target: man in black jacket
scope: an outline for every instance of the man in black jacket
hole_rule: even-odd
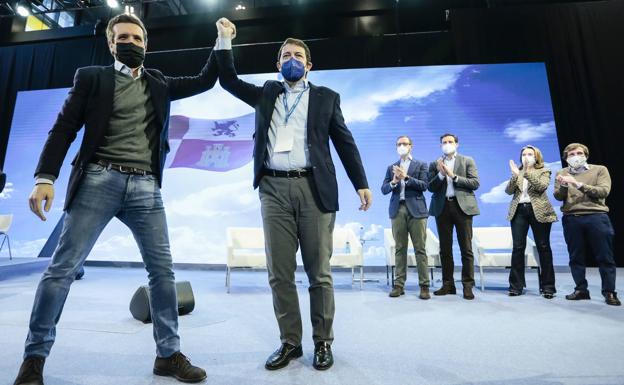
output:
[[[174,377],[183,382],[200,382],[206,378],[205,370],[194,366],[180,351],[177,301],[165,214],[160,192],[165,156],[169,149],[167,140],[170,101],[194,95],[210,89],[216,83],[217,71],[212,56],[197,77],[166,77],[159,71],[142,67],[148,36],[142,21],[132,15],[118,15],[111,20],[106,28],[110,51],[115,58],[114,65],[106,67],[93,66],[77,69],[73,86],[47,139],[35,172],[36,184],[29,200],[31,210],[42,220],[46,219],[41,208],[44,200],[46,213],[50,209],[54,196],[54,183],[70,145],[83,125],[86,129],[79,152],[74,160],[64,207],[65,213],[61,237],[50,264],[41,279],[35,297],[22,367],[14,384],[43,384],[43,366],[55,339],[55,330],[71,284],[104,227],[115,216],[130,228],[136,240],[149,275],[150,301],[157,355],[153,370],[154,374]]]
[[[256,117],[254,160],[254,188],[259,187],[270,284],[272,289],[274,309],[280,330],[281,346],[266,360],[265,369],[273,370],[285,367],[291,359],[301,356],[302,324],[294,275],[296,268],[295,253],[300,245],[304,267],[310,283],[309,291],[315,350],[313,365],[318,371],[332,367],[333,358],[330,346],[333,340],[334,298],[330,262],[335,213],[338,209],[338,192],[334,166],[329,149],[330,138],[361,201],[360,210],[368,210],[372,198],[357,147],[341,113],[339,95],[328,88],[316,86],[307,81],[306,75],[312,66],[309,49],[303,41],[296,39],[287,39],[279,50],[277,68],[284,75],[285,82],[267,81],[262,88],[240,80],[235,71],[231,46],[234,28],[227,19],[220,19],[217,23],[219,39],[215,54],[218,62],[220,83],[225,89],[255,109]]]

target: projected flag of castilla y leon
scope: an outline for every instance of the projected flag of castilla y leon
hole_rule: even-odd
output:
[[[254,118],[253,113],[229,119],[218,120],[195,118],[179,115],[171,116],[169,131],[170,145],[175,144],[176,151],[168,155],[174,159],[168,167],[173,168],[183,167],[214,171],[228,171],[242,166],[251,161],[253,146]]]

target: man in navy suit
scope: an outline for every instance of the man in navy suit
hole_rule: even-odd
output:
[[[392,222],[392,231],[395,244],[396,277],[389,297],[398,297],[404,294],[404,286],[407,274],[408,235],[411,237],[414,248],[419,278],[420,293],[419,298],[425,300],[430,298],[429,287],[430,283],[427,271],[427,258],[425,249],[428,212],[423,192],[427,190],[428,184],[428,166],[425,162],[413,159],[411,155],[412,147],[412,140],[406,136],[401,136],[397,139],[396,146],[400,159],[388,167],[381,189],[384,195],[392,193],[389,208],[389,215]]]
[[[38,286],[31,315],[23,362],[14,385],[43,384],[43,366],[55,340],[57,324],[70,288],[99,235],[112,218],[116,217],[129,227],[136,241],[149,274],[150,302],[157,356],[153,368],[154,374],[174,377],[182,382],[200,382],[206,378],[206,371],[193,365],[180,350],[176,288],[165,213],[160,191],[165,157],[168,151],[168,125],[170,101],[209,91],[216,83],[217,69],[212,55],[198,76],[169,77],[154,69],[144,68],[143,62],[147,45],[147,32],[141,20],[133,15],[121,14],[111,19],[106,30],[110,51],[115,59],[114,65],[85,67],[77,70],[73,85],[58,117],[48,136],[35,173],[35,186],[29,199],[30,209],[42,220],[47,220],[41,207],[45,200],[45,212],[50,210],[54,196],[54,184],[70,145],[84,124],[84,134],[80,149],[73,161],[64,207],[63,227],[58,245]]]
[[[266,81],[262,87],[239,80],[236,72],[231,48],[232,24],[226,18],[218,21],[219,39],[215,53],[218,65],[220,84],[233,95],[255,109],[256,115],[253,186],[259,189],[270,285],[272,289],[274,310],[280,330],[281,346],[266,360],[265,369],[272,370],[283,368],[293,359],[302,356],[302,324],[295,281],[296,253],[300,245],[303,264],[309,280],[310,309],[315,347],[313,367],[318,370],[328,370],[333,364],[331,345],[333,340],[334,298],[330,261],[333,248],[332,236],[338,203],[338,192],[335,167],[329,149],[330,138],[360,199],[360,210],[368,210],[372,199],[358,149],[341,113],[339,95],[331,89],[311,84],[306,77],[312,66],[310,50],[302,40],[289,38],[283,43],[278,52],[276,65],[285,81]]]

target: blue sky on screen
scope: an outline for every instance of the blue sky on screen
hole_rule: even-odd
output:
[[[561,167],[546,72],[543,63],[486,65],[384,68],[312,71],[309,78],[312,83],[329,87],[340,93],[342,111],[360,149],[374,199],[373,207],[366,213],[358,212],[359,201],[334,152],[340,189],[340,209],[335,224],[352,228],[365,239],[366,265],[384,265],[383,228],[391,227],[387,212],[389,197],[381,195],[380,188],[387,166],[397,159],[394,143],[398,135],[408,135],[414,140],[414,157],[429,162],[440,156],[439,135],[449,131],[459,136],[459,152],[474,157],[482,182],[477,194],[482,214],[474,219],[475,226],[509,226],[506,215],[510,197],[504,193],[504,186],[510,174],[508,159],[518,160],[521,146],[532,143],[540,148],[553,171]],[[237,168],[221,171],[182,167],[166,168],[163,193],[168,218],[174,260],[178,262],[225,263],[225,228],[229,226],[261,226],[258,193],[251,188],[252,173],[251,154],[237,154]],[[57,185],[56,200],[48,222],[42,223],[29,213],[26,201],[33,182],[32,175],[47,132],[51,127],[67,93],[66,89],[21,92],[18,96],[5,166],[11,185],[0,197],[0,211],[15,214],[14,226],[11,230],[15,252],[19,256],[32,256],[37,254],[60,216],[70,162],[77,149],[77,141],[70,150]],[[240,140],[249,139],[252,109],[217,86],[211,91],[173,103],[171,113],[195,120],[238,120]],[[119,221],[115,220],[105,229],[89,259],[112,260],[140,260],[138,250],[130,233]],[[552,239],[555,264],[568,264],[560,223],[553,225]],[[278,78],[275,73],[243,76],[245,80],[261,85],[265,80]],[[171,151],[166,165],[171,165],[180,146],[180,140],[171,140]],[[429,227],[436,233],[435,222],[430,218]]]

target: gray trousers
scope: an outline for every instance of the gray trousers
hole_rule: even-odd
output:
[[[428,274],[428,264],[425,245],[426,241],[427,218],[416,218],[411,216],[405,204],[401,202],[397,215],[391,220],[393,237],[395,241],[395,252],[396,276],[394,285],[404,287],[407,275],[408,234],[410,236],[414,247],[420,286],[429,286],[430,282]]]
[[[274,311],[279,326],[281,342],[297,346],[301,344],[302,336],[302,323],[297,291],[295,283],[296,257],[297,248],[301,245],[301,253],[305,271],[309,280],[310,310],[314,342],[333,342],[332,327],[335,309],[333,283],[330,266],[330,259],[333,247],[332,237],[335,219],[335,212],[322,212],[316,201],[313,182],[310,177],[296,178],[285,178],[265,176],[260,180],[259,191],[263,223],[269,280],[272,291]]]

